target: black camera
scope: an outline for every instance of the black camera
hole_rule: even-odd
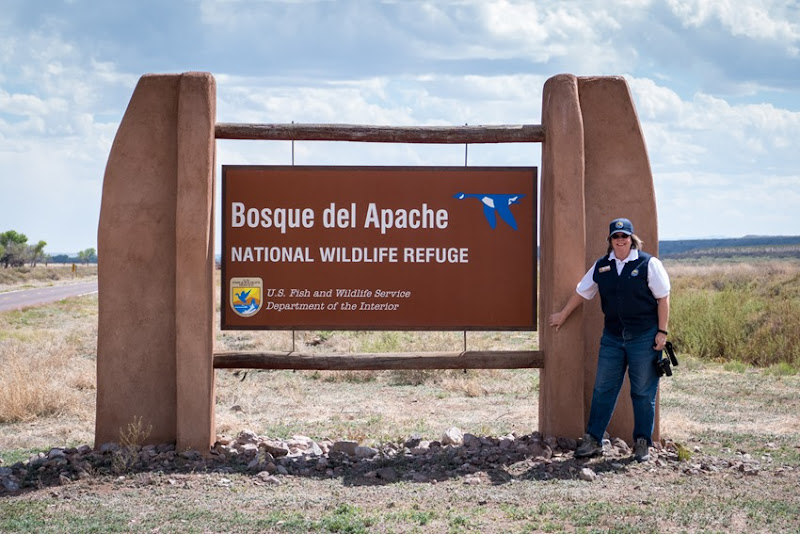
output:
[[[672,376],[672,371],[671,366],[679,366],[678,361],[675,355],[673,344],[668,340],[665,345],[665,352],[669,356],[665,357],[663,351],[661,358],[656,363],[657,370],[659,377],[666,375],[667,376]]]

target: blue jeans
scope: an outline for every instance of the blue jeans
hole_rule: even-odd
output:
[[[614,410],[627,368],[630,382],[630,391],[634,416],[634,426],[633,439],[644,438],[652,445],[652,434],[654,429],[656,396],[659,383],[659,378],[655,364],[660,357],[660,352],[653,349],[657,326],[650,330],[632,335],[624,331],[622,336],[616,336],[604,331],[601,339],[597,369],[587,430],[594,438],[601,442]]]

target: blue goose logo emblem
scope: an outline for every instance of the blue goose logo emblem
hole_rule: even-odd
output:
[[[251,277],[243,277],[239,278],[231,278],[230,285],[230,304],[233,312],[242,317],[249,317],[254,315],[262,309],[263,301],[263,282],[261,278]]]
[[[497,216],[509,225],[513,230],[517,230],[517,224],[510,208],[512,204],[516,204],[526,195],[522,194],[472,194],[460,192],[454,195],[455,199],[475,198],[479,199],[483,207],[483,213],[490,227],[495,230],[497,223]]]

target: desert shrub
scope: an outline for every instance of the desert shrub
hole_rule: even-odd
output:
[[[71,265],[51,264],[47,266],[40,264],[35,267],[26,266],[18,267],[0,268],[0,290],[4,291],[29,286],[49,285],[53,282],[61,280],[68,281],[74,278],[90,278],[97,275],[97,265],[78,265],[74,276],[71,270]]]
[[[362,370],[355,370],[351,371],[327,371],[321,372],[317,371],[313,376],[313,378],[318,378],[326,382],[337,383],[351,383],[355,384],[362,383],[373,382],[377,380],[377,376],[378,371]]]
[[[119,441],[119,447],[114,453],[112,460],[112,470],[117,474],[124,474],[130,472],[133,468],[138,460],[138,455],[143,445],[149,437],[152,431],[152,424],[145,426],[142,417],[134,416],[133,420],[124,429],[120,428]]]
[[[70,411],[72,405],[78,400],[71,390],[63,386],[64,376],[69,366],[69,359],[75,355],[71,347],[58,341],[43,342],[33,346],[29,342],[7,339],[0,342],[0,418],[0,423],[8,423],[28,421],[41,417],[51,416]]]
[[[96,363],[95,356],[97,295],[63,301],[49,306],[32,307],[21,311],[10,311],[0,314],[0,423],[24,422],[55,415],[84,415],[86,410],[85,400],[94,396],[96,384]]]
[[[798,369],[790,364],[786,362],[780,362],[767,368],[765,371],[766,374],[774,376],[793,376],[798,374]]]
[[[419,386],[428,383],[435,383],[440,379],[445,371],[432,369],[400,369],[388,371],[389,381],[391,384],[401,386]]]
[[[766,262],[762,264],[716,265],[690,268],[680,267],[671,271],[673,283],[670,326],[671,336],[679,350],[701,358],[723,361],[735,361],[766,367],[782,362],[794,367],[800,366],[800,298],[800,269],[795,262]]]
[[[748,354],[744,355],[746,360],[761,366],[768,366],[780,363],[787,363],[800,368],[800,299],[773,298],[766,300],[765,309],[757,320],[755,329],[748,343]]]
[[[671,316],[670,320],[672,335],[677,346],[681,349],[703,358],[736,359],[736,355],[741,354],[748,335],[748,325],[753,323],[757,310],[753,309],[754,303],[742,305],[736,295],[730,291],[697,290],[685,293],[673,292],[671,299]]]

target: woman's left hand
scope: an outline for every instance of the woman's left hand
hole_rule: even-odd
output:
[[[657,332],[654,341],[654,350],[658,351],[663,350],[666,344],[667,340],[667,335],[661,332]]]

